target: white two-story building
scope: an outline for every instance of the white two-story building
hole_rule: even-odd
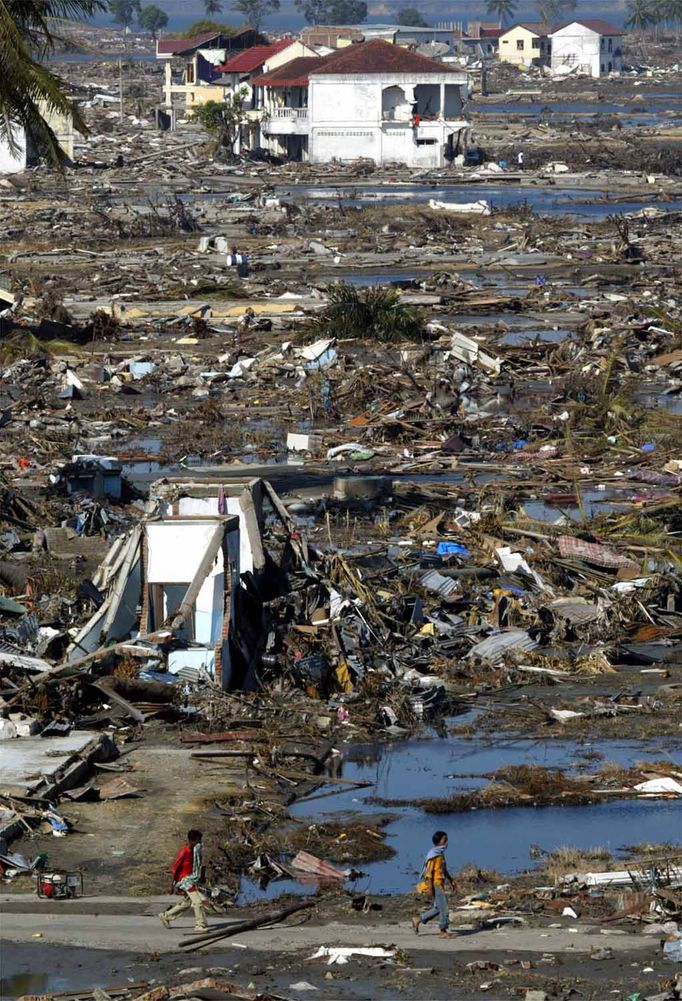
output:
[[[626,32],[601,19],[580,19],[561,25],[551,32],[551,65],[552,73],[559,76],[572,74],[587,75],[596,78],[613,73],[620,73],[622,69],[622,37]]]
[[[459,133],[468,125],[461,112],[467,96],[467,74],[383,40],[375,40],[346,47],[325,57],[295,59],[280,68],[253,80],[252,86],[263,89],[261,131],[263,144],[275,153],[313,162],[348,161],[366,157],[378,164],[397,162],[410,166],[441,167],[456,154]]]

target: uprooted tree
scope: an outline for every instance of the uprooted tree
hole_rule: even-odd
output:
[[[198,106],[194,111],[195,118],[207,131],[215,136],[219,148],[228,156],[234,156],[234,148],[240,136],[241,126],[248,120],[244,107],[246,93],[241,89],[226,98],[224,102],[210,101]]]

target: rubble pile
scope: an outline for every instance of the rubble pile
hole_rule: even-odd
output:
[[[196,123],[156,132],[149,107],[110,108],[119,81],[110,67],[73,70],[92,131],[63,175],[42,167],[0,181],[0,216],[9,240],[0,265],[0,869],[9,895],[34,888],[48,907],[112,889],[144,900],[167,889],[165,862],[190,824],[204,830],[211,898],[218,912],[250,902],[260,916],[214,926],[181,948],[202,950],[271,921],[333,919],[359,925],[363,945],[324,946],[316,961],[381,964],[395,977],[418,973],[389,935],[367,946],[373,911],[406,924],[415,902],[406,895],[433,829],[477,819],[528,816],[527,864],[498,873],[458,855],[452,920],[463,935],[492,930],[624,932],[642,940],[663,970],[648,1001],[677,997],[672,962],[679,962],[681,859],[678,843],[628,844],[645,808],[665,820],[682,794],[679,752],[682,645],[680,391],[682,387],[681,286],[675,266],[682,219],[674,116],[639,123],[625,106],[613,122],[550,104],[584,99],[585,81],[570,80],[560,95],[552,81],[504,68],[472,108],[470,145],[480,144],[480,162],[434,171],[218,158]],[[473,953],[448,962],[461,989],[558,998],[552,952],[483,958]],[[269,996],[207,969],[205,977],[155,977],[94,993],[96,1001]],[[381,752],[415,745],[423,759],[425,783],[386,792]],[[489,754],[479,771],[468,770],[464,751],[432,790],[427,781],[433,749],[442,744]],[[631,97],[674,89],[663,71],[619,81]],[[603,815],[608,851],[581,843],[580,818]],[[534,833],[535,819],[562,808],[564,843]],[[389,895],[372,892],[378,863],[398,873]],[[607,938],[583,957],[608,966],[618,946]],[[263,909],[262,900],[312,889],[312,899]],[[518,84],[537,86],[550,111],[513,92]],[[589,100],[613,103],[614,81],[598,81]],[[526,750],[528,744],[565,755],[557,765]],[[161,72],[141,66],[138,82],[156,88]],[[512,168],[518,149],[529,150],[523,172]]]

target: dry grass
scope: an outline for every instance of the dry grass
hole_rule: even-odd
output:
[[[456,873],[453,873],[456,883],[460,886],[463,884],[478,886],[486,884],[491,884],[496,885],[502,882],[505,877],[493,870],[482,869],[472,861],[464,864]]]
[[[2,340],[0,347],[0,364],[7,365],[25,358],[43,358],[63,356],[79,356],[82,352],[80,348],[72,342],[59,340],[41,340],[34,336],[30,331],[17,329]]]
[[[575,672],[579,674],[593,676],[600,675],[606,673],[615,673],[615,669],[611,665],[603,653],[593,652],[594,653],[577,658],[575,664]]]
[[[600,847],[584,850],[568,846],[562,846],[548,856],[542,868],[545,873],[554,880],[570,872],[579,871],[601,871],[622,866],[622,863],[614,859],[612,853],[604,847]]]
[[[495,779],[508,783],[521,792],[529,796],[538,797],[556,796],[571,790],[576,782],[558,769],[549,769],[534,765],[512,765],[498,770],[493,773]]]

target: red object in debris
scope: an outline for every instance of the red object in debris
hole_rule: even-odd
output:
[[[292,868],[300,872],[316,876],[323,879],[332,879],[344,881],[345,877],[345,873],[335,867],[311,854],[300,850],[291,863]]]
[[[21,469],[26,469],[30,468],[31,464],[31,460],[25,457],[20,457],[18,460],[18,464]]]
[[[578,496],[574,493],[549,493],[544,495],[543,499],[545,504],[551,505],[556,504],[561,504],[578,505]]]

